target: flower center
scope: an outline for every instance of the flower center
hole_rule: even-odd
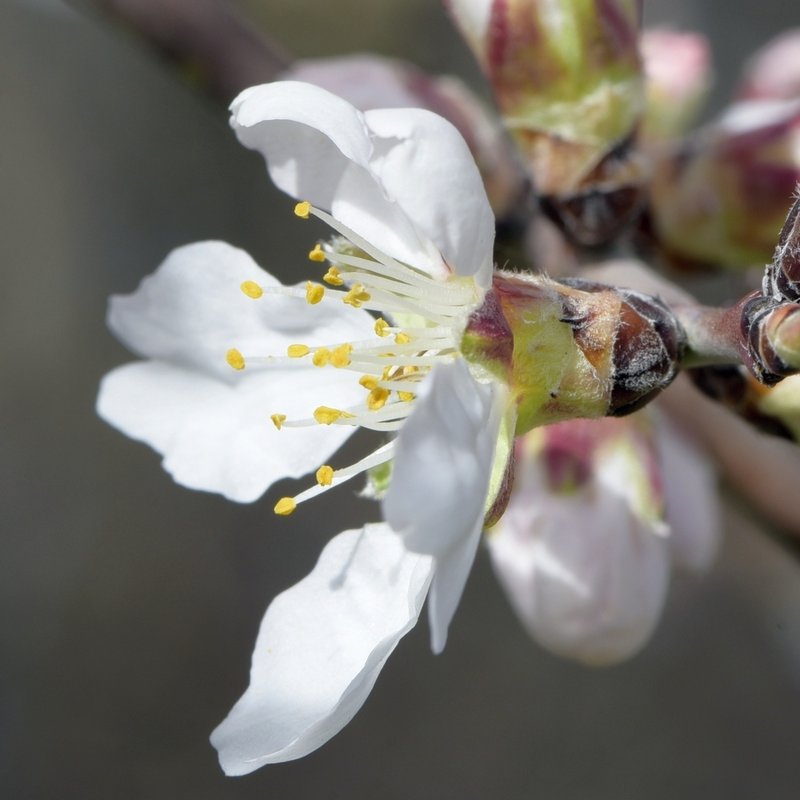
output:
[[[483,296],[473,279],[454,276],[440,281],[386,254],[324,212],[303,201],[295,206],[295,214],[305,220],[312,215],[326,222],[338,235],[329,242],[315,245],[308,255],[311,262],[330,263],[321,283],[308,281],[304,287],[263,287],[251,280],[240,284],[245,295],[255,301],[276,294],[298,298],[313,306],[338,302],[355,309],[364,309],[378,313],[371,336],[362,340],[315,344],[297,343],[289,346],[285,354],[244,354],[234,348],[227,352],[228,365],[237,370],[302,362],[317,368],[345,369],[358,374],[354,379],[367,392],[363,403],[348,408],[317,407],[310,419],[291,419],[277,410],[270,418],[277,429],[337,424],[388,432],[397,431],[411,412],[419,386],[435,364],[460,357],[460,342],[469,314]],[[337,470],[325,464],[316,471],[317,484],[293,497],[284,497],[275,505],[275,514],[291,515],[297,504],[393,458],[393,442],[388,443],[357,463]]]

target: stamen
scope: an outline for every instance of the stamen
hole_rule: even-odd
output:
[[[321,263],[326,260],[326,255],[318,242],[314,247],[308,254],[308,258],[312,261]]]
[[[334,475],[334,471],[332,467],[328,465],[323,465],[316,471],[316,480],[320,486],[330,486],[332,483]]]
[[[283,497],[278,501],[274,507],[274,513],[283,516],[287,516],[293,513],[297,506],[295,499],[290,497]]]
[[[287,347],[287,353],[288,357],[293,358],[301,358],[305,356],[310,352],[310,348],[304,344],[292,344]]]
[[[379,318],[375,323],[374,328],[376,334],[380,337],[384,337],[388,336],[389,331],[390,327],[389,323],[383,318]]]
[[[245,359],[239,350],[231,347],[226,354],[226,361],[234,370],[240,371],[245,368]]]
[[[324,298],[325,290],[322,285],[308,281],[306,284],[306,299],[309,304],[314,305],[319,303]]]
[[[370,391],[376,388],[380,379],[378,377],[370,375],[363,375],[359,380],[359,384],[366,389]]]
[[[395,335],[394,339],[395,343],[400,344],[406,344],[411,342],[411,337],[406,333],[401,331]]]
[[[333,286],[341,286],[344,284],[344,280],[341,276],[339,269],[335,266],[331,266],[323,277],[323,281]]]
[[[313,365],[317,367],[323,367],[329,364],[331,360],[331,353],[329,349],[324,347],[320,347],[315,350],[312,360]]]
[[[302,219],[308,219],[313,207],[311,205],[308,201],[303,201],[296,204],[294,211],[295,215]]]
[[[355,308],[360,308],[363,303],[368,301],[371,299],[371,295],[364,290],[363,284],[357,283],[342,297],[344,303],[352,306]]]
[[[384,407],[385,404],[390,395],[390,391],[384,388],[378,387],[374,387],[370,392],[367,399],[367,405],[370,411],[376,411]]]
[[[272,414],[270,418],[277,430],[281,430],[282,424],[287,419],[287,415],[278,413],[274,413],[276,414]]]
[[[398,391],[397,394],[400,401],[405,402],[412,402],[416,395],[412,392],[406,391]]]
[[[352,418],[354,415],[344,411],[324,406],[319,406],[313,413],[314,419],[320,424],[330,425],[343,418]]]
[[[264,293],[263,289],[260,285],[253,281],[248,280],[243,282],[240,286],[241,291],[247,296],[253,299],[258,299],[262,297]]]
[[[353,346],[349,343],[345,343],[334,349],[330,357],[330,363],[337,368],[342,368],[350,365],[351,363],[350,355],[353,350]]]

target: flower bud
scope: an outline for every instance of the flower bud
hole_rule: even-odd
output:
[[[518,166],[512,145],[493,115],[467,86],[457,78],[449,76],[432,76],[406,62],[369,55],[353,55],[324,59],[299,60],[281,77],[286,80],[297,80],[317,85],[347,100],[359,109],[418,107],[433,111],[451,122],[463,136],[479,167],[489,199],[496,216],[503,217],[523,192],[524,177]]]
[[[641,172],[637,162],[629,163],[629,144],[643,108],[643,92],[638,43],[640,8],[639,0],[611,0],[601,3],[567,0],[555,4],[547,0],[448,0],[449,9],[489,79],[504,120],[516,142],[540,195],[553,199],[555,213],[564,219],[567,230],[583,243],[594,244],[606,240],[638,207]]]
[[[622,416],[643,406],[674,379],[685,344],[685,333],[667,307],[658,300],[638,292],[577,280],[557,283],[547,278],[498,272],[481,308],[471,315],[460,348],[466,358],[481,365],[510,386],[517,407],[517,436],[538,426],[580,417]]]
[[[800,304],[778,302],[754,292],[751,297],[743,301],[741,320],[742,337],[740,347],[742,360],[759,381],[771,386],[783,378],[800,370]]]
[[[708,93],[711,84],[710,51],[708,40],[702,35],[691,32],[681,32],[664,29],[644,30],[641,41],[641,49],[645,79],[646,103],[641,135],[646,143],[680,136],[690,127]]]
[[[745,65],[737,95],[742,99],[795,99],[800,97],[800,29],[793,29],[784,32],[770,41],[753,55]]]
[[[518,441],[515,485],[505,516],[489,534],[489,547],[495,570],[522,622],[536,641],[557,654],[593,665],[610,664],[630,657],[646,643],[656,624],[664,602],[668,581],[670,554],[662,520],[663,500],[651,433],[645,421],[636,416],[625,420],[573,420],[533,431]]]
[[[800,101],[751,101],[733,106],[720,121],[687,140],[681,148],[657,162],[651,190],[651,206],[655,230],[661,243],[669,251],[683,258],[719,266],[742,267],[764,264],[770,260],[784,220],[786,207],[800,178]]]

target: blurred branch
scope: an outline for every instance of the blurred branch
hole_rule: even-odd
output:
[[[176,64],[190,79],[226,103],[245,87],[271,80],[291,63],[291,57],[284,49],[245,23],[225,0],[67,0],[79,10],[100,12],[103,16],[133,31],[166,59]]]

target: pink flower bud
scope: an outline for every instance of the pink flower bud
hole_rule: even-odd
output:
[[[675,137],[686,131],[693,122],[707,94],[711,84],[710,51],[708,40],[700,34],[662,29],[652,29],[644,32],[641,40],[641,50],[645,75],[646,105],[642,135],[646,141]]]
[[[745,66],[738,92],[739,97],[743,99],[795,99],[800,97],[800,29],[793,29],[784,32],[770,41],[753,55]]]
[[[632,656],[647,642],[661,613],[668,584],[670,556],[666,527],[662,521],[663,499],[651,434],[639,416],[622,420],[570,421],[534,431],[518,442],[515,486],[504,517],[489,534],[489,546],[496,572],[520,618],[535,640],[557,654],[593,665],[610,664]]]
[[[794,101],[749,101],[732,106],[719,122],[701,131],[676,151],[657,163],[652,184],[651,207],[657,236],[667,250],[683,258],[715,265],[738,267],[764,264],[771,259],[800,174],[800,100]]]

